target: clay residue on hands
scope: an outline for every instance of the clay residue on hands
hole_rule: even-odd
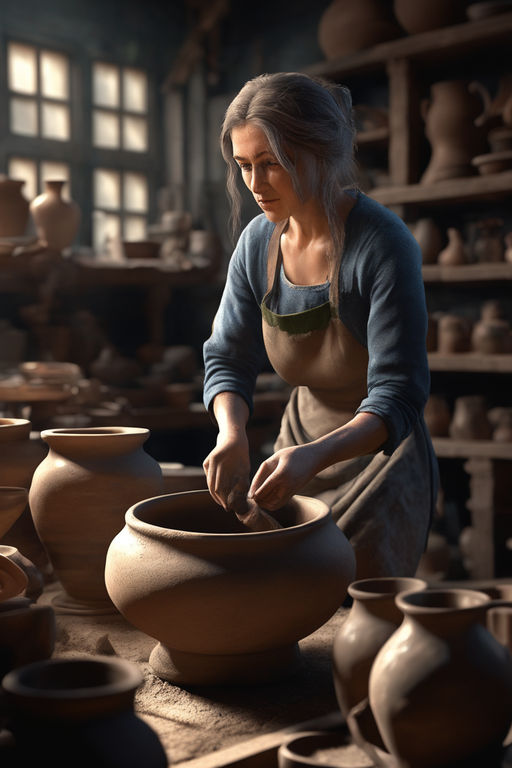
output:
[[[246,493],[235,490],[229,494],[227,505],[227,509],[235,514],[239,521],[250,531],[255,532],[279,529],[283,527],[274,517],[260,507],[253,499],[249,499]]]

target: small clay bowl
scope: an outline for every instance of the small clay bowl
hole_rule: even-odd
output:
[[[471,162],[478,170],[481,175],[485,175],[503,172],[512,168],[512,150],[509,151],[495,152],[474,157]]]
[[[280,746],[278,750],[278,768],[327,768],[331,766],[338,768],[374,768],[374,763],[368,755],[353,742],[347,730],[329,731],[308,732],[295,736]]]

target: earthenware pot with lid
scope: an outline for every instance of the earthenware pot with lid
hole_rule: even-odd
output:
[[[107,768],[166,768],[168,761],[163,747],[155,731],[134,711],[134,696],[144,679],[139,667],[131,661],[109,656],[92,655],[87,657],[54,658],[31,663],[12,670],[3,678],[2,685],[6,714],[6,727],[14,736],[14,755],[21,766],[51,765],[56,768],[101,766]]]
[[[395,601],[405,620],[382,647],[374,660],[369,679],[369,704],[386,749],[396,759],[411,768],[435,768],[474,758],[478,753],[482,756],[481,765],[495,765],[484,759],[483,755],[497,756],[512,722],[512,659],[508,650],[497,641],[486,627],[487,611],[501,604],[482,592],[466,589],[429,589],[398,594]]]
[[[58,611],[93,613],[116,612],[105,587],[104,574],[106,552],[113,538],[123,527],[126,510],[135,502],[161,493],[163,483],[160,465],[143,447],[149,436],[149,429],[134,427],[104,427],[62,428],[43,430],[41,437],[49,446],[48,455],[35,471],[29,494],[29,500],[36,530],[47,551],[56,576],[64,591],[55,597],[53,604]]]
[[[296,496],[284,507],[273,515],[282,527],[252,533],[231,513],[215,503],[207,489],[163,495],[137,503],[128,510],[124,528],[113,540],[106,555],[105,580],[110,597],[127,621],[159,642],[148,659],[155,674],[178,685],[248,683],[269,680],[292,673],[299,657],[298,642],[325,623],[342,604],[355,573],[355,556],[347,538],[336,525],[327,504],[310,497]]]

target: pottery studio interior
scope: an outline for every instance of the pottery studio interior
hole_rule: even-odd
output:
[[[0,763],[6,768],[44,764],[60,768],[312,768],[506,768],[512,757],[512,0],[237,0],[1,0],[0,16]]]

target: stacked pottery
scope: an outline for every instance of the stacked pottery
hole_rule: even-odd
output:
[[[149,430],[144,428],[114,427],[86,427],[74,429],[52,429],[43,431],[40,436],[49,446],[49,453],[34,474],[29,496],[35,527],[47,551],[55,573],[64,591],[54,599],[54,605],[61,611],[95,613],[111,612],[115,610],[106,590],[104,578],[105,559],[110,542],[123,527],[125,512],[133,503],[159,494],[162,489],[162,473],[158,462],[143,450],[143,445],[149,437]]]
[[[24,235],[29,219],[29,203],[22,194],[22,188],[25,182],[20,180],[11,179],[4,175],[0,175],[0,237],[18,237]]]
[[[374,660],[369,679],[369,705],[387,752],[400,764],[413,768],[434,768],[455,764],[495,765],[512,720],[512,660],[508,649],[501,645],[486,628],[486,616],[489,609],[498,605],[486,593],[456,588],[402,593],[396,597],[397,608],[405,615],[403,622],[382,647]]]
[[[74,201],[66,200],[62,197],[62,188],[66,182],[59,180],[46,180],[45,185],[45,191],[34,199],[30,205],[30,210],[39,237],[47,242],[49,250],[61,251],[70,246],[73,242],[78,231],[80,220],[80,209]]]
[[[257,683],[292,674],[299,658],[298,642],[326,622],[342,604],[355,573],[355,557],[349,542],[335,523],[328,506],[318,499],[296,496],[274,515],[281,527],[252,532],[234,514],[215,503],[207,489],[164,495],[135,504],[127,513],[125,527],[113,540],[106,555],[105,580],[110,597],[127,621],[159,641],[148,659],[152,669],[159,677],[180,685],[243,683]]]
[[[166,768],[168,763],[166,754],[157,735],[145,721],[136,715],[134,708],[134,695],[143,680],[139,667],[130,661],[111,657],[94,656],[43,660],[22,666],[9,672],[2,681],[3,695],[5,703],[7,729],[15,738],[11,751],[14,766],[50,765],[54,768],[91,768],[96,765],[105,768]]]

